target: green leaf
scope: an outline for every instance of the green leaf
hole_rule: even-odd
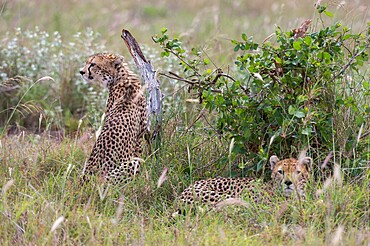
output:
[[[161,57],[167,57],[171,54],[170,53],[166,51],[162,51],[164,52],[161,52],[160,56],[161,54]]]
[[[297,98],[297,102],[300,103],[301,103],[308,100],[308,96],[306,95],[299,95]]]
[[[288,113],[291,115],[294,115],[296,111],[296,110],[294,106],[290,105],[288,109]]]
[[[257,50],[258,46],[258,45],[259,44],[255,43],[251,46],[250,50]]]
[[[326,63],[328,64],[331,63],[331,55],[327,52],[323,52],[323,58],[324,58]]]
[[[246,34],[244,33],[242,34],[242,38],[244,41],[248,41],[248,38]]]
[[[327,15],[329,17],[333,17],[334,16],[332,12],[326,11],[324,11],[325,15]]]
[[[309,46],[311,46],[312,42],[312,38],[310,36],[306,36],[304,39],[304,42]]]
[[[326,5],[318,5],[317,8],[319,13],[321,13],[325,11],[326,9]]]
[[[251,132],[249,128],[245,128],[247,129],[244,129],[243,137],[248,140],[250,138],[251,134]]]
[[[298,118],[302,118],[305,117],[305,113],[301,111],[296,111],[294,114],[294,116]]]
[[[203,61],[205,65],[208,65],[210,63],[210,59],[208,58],[204,58]]]
[[[348,39],[352,37],[352,34],[347,34],[343,36],[343,41]]]
[[[282,64],[282,60],[278,57],[275,57],[275,59],[276,63],[281,64]]]
[[[294,41],[293,44],[293,48],[296,50],[301,50],[302,48],[301,46],[301,42],[299,41]]]
[[[301,132],[304,136],[305,135],[309,136],[312,132],[312,128],[310,127],[306,127],[304,130],[303,128]]]
[[[364,123],[366,122],[363,116],[361,115],[357,115],[356,119],[355,120],[357,125],[359,126]]]
[[[370,83],[366,81],[364,81],[363,84],[363,86],[365,90],[369,90],[370,88]]]

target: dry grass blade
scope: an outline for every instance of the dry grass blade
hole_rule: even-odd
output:
[[[55,81],[52,77],[48,76],[44,76],[44,77],[39,78],[35,83],[46,80],[51,80],[55,82]]]
[[[229,157],[228,158],[230,159],[234,146],[234,142],[235,142],[234,138],[232,138],[229,146]]]
[[[137,161],[141,163],[144,163],[146,161],[143,159],[138,157],[134,157],[133,159],[132,157],[132,160]]]
[[[101,186],[97,186],[97,188],[100,200],[103,201],[107,195],[110,187],[109,183],[108,185],[107,185],[103,183],[102,182]]]
[[[125,196],[121,195],[118,201],[118,206],[116,212],[116,217],[114,221],[112,221],[116,224],[121,220],[123,211],[124,203],[124,197]]]
[[[222,244],[226,244],[227,240],[226,234],[224,230],[221,228],[219,228],[219,231],[218,229],[220,237]]]
[[[168,168],[166,166],[163,170],[161,175],[158,180],[157,187],[158,188],[166,181],[167,177]]]
[[[333,182],[332,178],[327,178],[329,179],[326,179],[323,185],[323,188],[322,189],[318,189],[316,192],[316,195],[317,197],[324,193],[324,191],[325,191],[331,186]]]
[[[253,73],[253,76],[259,80],[263,82],[264,82],[262,75],[259,73]]]
[[[269,144],[269,148],[270,147],[274,140],[276,136],[277,135],[273,135],[270,140]]]
[[[276,212],[275,217],[276,220],[280,218],[287,210],[288,208],[288,202],[285,202],[285,203],[281,205],[280,209]]]
[[[60,225],[64,220],[64,216],[60,216],[53,224],[50,231],[51,232],[55,231]]]
[[[332,246],[341,245],[342,237],[344,230],[344,226],[338,226],[338,227],[334,233],[333,237],[331,241],[331,244]]]
[[[340,165],[336,164],[335,163],[334,168],[333,177],[335,182],[339,185],[340,185],[341,187],[342,183],[341,169]]]
[[[88,224],[90,229],[92,229],[93,228],[89,217],[90,216],[86,215],[86,220]]]
[[[95,136],[96,140],[97,140],[102,130],[105,119],[105,114],[104,112],[101,118],[101,123],[98,129],[95,134]]]
[[[364,123],[362,123],[358,133],[356,144],[357,146],[361,138],[364,125]]]
[[[9,208],[7,201],[6,193],[9,188],[14,184],[14,180],[12,179],[10,180],[4,185],[2,189],[3,197],[3,208],[4,212],[3,213],[7,215],[7,217],[8,215],[10,220],[11,215],[11,210]]]
[[[139,170],[140,166],[140,162],[141,163],[145,162],[145,160],[141,158],[137,157],[135,157],[132,159],[134,162],[134,173],[137,174]]]
[[[332,157],[333,155],[333,151],[330,151],[330,152],[325,159],[322,165],[321,166],[322,171],[327,165],[329,161]]]
[[[192,103],[199,104],[200,100],[199,102],[199,99],[193,99],[192,98],[184,100],[188,103]]]
[[[187,152],[188,164],[191,171],[192,169],[191,156],[191,152],[188,144],[186,146]]]
[[[302,160],[306,158],[306,155],[307,149],[302,149],[304,150],[301,150],[298,156],[298,161],[301,162],[302,162]]]
[[[4,197],[6,193],[9,188],[14,184],[14,180],[12,179],[10,180],[3,186],[2,190]]]

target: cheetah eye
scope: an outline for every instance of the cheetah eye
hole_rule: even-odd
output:
[[[96,63],[91,63],[90,66],[92,67],[96,65]]]
[[[283,170],[278,170],[279,175],[280,174],[283,174]]]
[[[299,174],[302,172],[299,170],[297,170],[296,173]]]

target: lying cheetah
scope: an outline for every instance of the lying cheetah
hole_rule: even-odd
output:
[[[238,198],[247,190],[249,195],[253,196],[252,199],[259,201],[259,194],[254,192],[256,180],[252,178],[209,178],[211,179],[201,180],[196,182],[184,190],[181,194],[179,198],[180,203],[185,204],[192,204],[196,202],[208,205],[214,205],[229,198]],[[284,195],[288,198],[294,193],[297,193],[299,197],[305,198],[305,187],[309,177],[308,166],[312,164],[312,159],[308,157],[305,157],[299,160],[293,158],[285,159],[280,161],[276,155],[270,157],[270,164],[272,172],[271,176],[272,180],[268,183],[262,184],[269,194],[273,194],[282,189]]]

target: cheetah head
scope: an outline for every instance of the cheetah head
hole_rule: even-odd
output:
[[[306,183],[309,177],[308,167],[312,164],[312,159],[309,157],[304,157],[299,159],[299,160],[292,158],[281,160],[280,161],[276,155],[270,157],[270,162],[272,173],[271,177],[277,187],[282,188],[284,193],[285,197],[290,197],[292,193],[296,193],[300,197],[305,197],[305,189]]]
[[[122,57],[117,55],[105,53],[99,53],[88,57],[88,58],[84,67],[79,71],[83,79],[88,82],[92,82],[94,81],[98,82],[105,87],[107,87],[109,83],[113,82],[115,77],[117,74],[117,69],[122,63],[124,61]]]

